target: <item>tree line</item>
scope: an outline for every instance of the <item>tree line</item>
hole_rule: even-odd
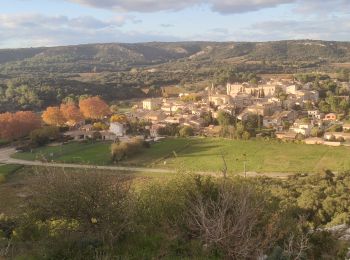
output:
[[[59,106],[49,107],[40,115],[30,111],[21,111],[13,113],[8,112],[0,114],[0,123],[2,127],[0,129],[0,139],[11,140],[22,138],[29,135],[34,130],[41,128],[45,125],[52,127],[50,128],[46,128],[48,133],[52,132],[53,127],[61,127],[65,126],[72,127],[85,120],[94,120],[96,121],[101,120],[108,116],[112,113],[111,109],[105,101],[96,95],[95,97],[86,97],[81,99],[78,107],[73,101],[68,101],[67,103],[63,103]],[[41,131],[37,131],[33,136],[37,135]],[[115,120],[118,120],[115,115]],[[44,129],[41,133],[45,132]]]

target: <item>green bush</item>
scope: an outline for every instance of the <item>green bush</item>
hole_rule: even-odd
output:
[[[144,146],[144,140],[140,138],[134,138],[129,141],[125,142],[114,143],[111,145],[111,149],[112,159],[114,162],[118,162],[122,160],[127,157],[129,157],[139,152]]]
[[[194,131],[192,127],[188,126],[186,126],[182,127],[179,131],[180,138],[181,137],[187,137],[192,136],[194,135]]]
[[[45,127],[38,129],[35,130],[30,133],[30,139],[32,143],[33,144],[37,146],[42,146],[50,142],[51,141],[58,139],[60,136],[60,131],[58,127],[52,126],[45,126]]]

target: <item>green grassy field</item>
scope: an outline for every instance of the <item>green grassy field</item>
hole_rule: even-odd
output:
[[[98,165],[106,165],[111,164],[110,155],[110,143],[106,142],[107,143],[101,142],[96,143],[88,142],[73,142],[64,145],[54,146],[49,146],[35,149],[31,152],[17,153],[13,155],[13,158],[28,160],[42,160],[71,163],[89,164]]]
[[[73,142],[60,146],[49,146],[35,149],[31,152],[23,152],[14,154],[12,157],[17,159],[30,160],[43,160],[60,162],[99,165],[112,165],[110,150],[111,143],[107,142],[103,143],[79,142]],[[173,151],[177,151],[183,149],[188,144],[188,140],[184,139],[170,139],[165,142],[153,144],[151,149],[145,149],[137,155],[121,163],[121,165],[136,166],[148,166],[156,163],[164,157],[173,155]]]
[[[246,159],[247,171],[262,172],[266,173],[275,172],[287,173],[310,172],[308,173],[318,172],[324,169],[330,169],[336,171],[350,170],[350,148],[346,147],[330,147],[318,145],[311,145],[288,143],[280,143],[276,141],[238,141],[219,139],[198,139],[194,140],[188,148],[183,150],[176,158],[172,158],[167,161],[167,167],[178,167],[181,165],[187,169],[199,171],[219,171],[223,166],[223,161],[221,155],[224,153],[229,172],[243,172],[243,163]]]
[[[22,167],[21,165],[9,164],[7,165],[0,165],[0,184],[6,181],[6,178],[11,174],[15,172],[21,168]]]
[[[267,173],[279,173],[318,172],[324,169],[330,169],[334,171],[339,171],[350,170],[350,148],[346,147],[332,147],[317,145],[311,145],[288,143],[282,143],[275,141],[260,141],[256,140],[248,141],[242,141],[208,138],[194,138],[190,139],[169,139],[152,145],[150,149],[145,149],[140,153],[122,162],[121,165],[179,169],[185,168],[189,170],[200,171],[218,172],[223,166],[221,154],[225,155],[229,172],[243,172],[243,161],[246,159],[247,171]],[[99,165],[106,165],[111,164],[110,158],[109,143],[71,143],[60,147],[46,147],[35,150],[31,153],[19,153],[14,156],[15,158],[31,160],[44,156],[50,160],[50,153],[53,153],[52,159],[59,162],[76,163],[87,163]]]
[[[178,153],[185,149],[194,141],[189,139],[184,139],[178,138],[180,139],[168,139],[164,141],[153,144],[150,149],[146,149],[141,153],[137,154],[131,158],[121,163],[125,165],[136,166],[155,166],[163,163],[166,158],[173,157]]]

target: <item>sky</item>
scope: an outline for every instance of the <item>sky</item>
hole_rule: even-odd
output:
[[[14,48],[48,46],[69,45],[91,43],[168,41],[264,41],[304,39],[350,41],[350,0],[0,0],[0,48]]]

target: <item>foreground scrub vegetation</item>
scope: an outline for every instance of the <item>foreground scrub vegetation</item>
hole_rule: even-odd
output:
[[[30,259],[149,259],[153,258],[174,259],[194,258],[209,259],[255,259],[263,255],[271,259],[344,259],[348,245],[346,241],[340,241],[335,235],[328,232],[325,228],[350,222],[350,175],[346,173],[335,175],[328,170],[322,174],[308,177],[297,176],[285,181],[263,178],[216,178],[185,173],[180,174],[176,177],[145,181],[135,186],[133,180],[125,175],[121,177],[84,172],[66,172],[60,169],[47,169],[34,175],[30,184],[31,195],[21,213],[11,218],[4,215],[0,216],[0,256],[9,258]]]

